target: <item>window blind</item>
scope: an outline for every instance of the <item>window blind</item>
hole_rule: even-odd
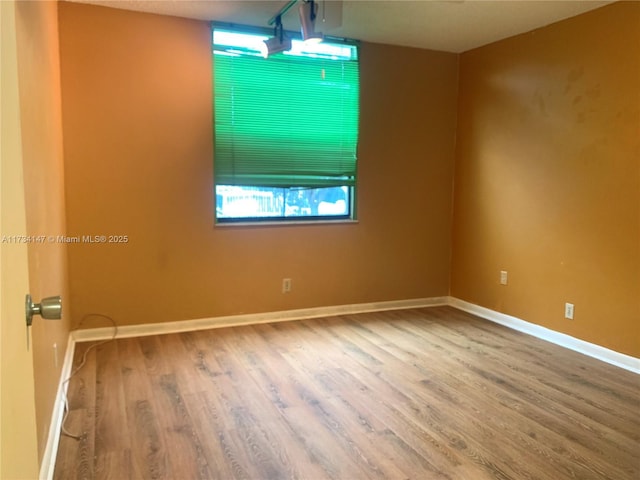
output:
[[[250,48],[233,48],[228,45],[218,45],[214,44],[214,123],[215,127],[214,168],[216,185],[287,187],[299,186],[313,188],[345,185],[354,186],[356,177],[359,107],[359,72],[356,46],[338,45],[332,51],[331,45],[324,44],[319,51],[308,53],[292,50],[292,54],[278,54],[265,59]]]

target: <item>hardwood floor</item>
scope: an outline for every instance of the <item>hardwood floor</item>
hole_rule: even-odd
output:
[[[440,307],[365,314],[116,340],[89,352],[87,364],[70,383],[68,430],[82,434],[81,440],[61,437],[54,478],[147,479],[473,479],[640,479],[640,376],[447,307]],[[77,345],[76,360],[89,344]]]

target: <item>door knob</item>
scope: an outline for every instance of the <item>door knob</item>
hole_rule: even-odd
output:
[[[27,294],[26,297],[25,306],[26,322],[27,326],[31,326],[32,322],[32,317],[35,315],[41,315],[43,319],[61,319],[62,311],[61,296],[53,296],[42,299],[41,303],[37,304],[32,301],[31,295]]]

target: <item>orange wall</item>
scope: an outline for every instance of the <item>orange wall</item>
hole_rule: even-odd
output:
[[[16,16],[21,120],[25,186],[25,203],[28,235],[49,237],[65,234],[64,174],[63,161],[57,7],[54,1],[42,2],[16,2]],[[66,245],[49,241],[28,244],[30,292],[36,302],[47,296],[63,295],[63,319],[58,321],[44,320],[39,316],[34,318],[31,330],[34,372],[39,455],[41,459],[46,442],[70,329]]]
[[[620,2],[532,32],[465,53],[461,55],[451,291],[452,295],[630,355],[640,356],[640,3]],[[564,320],[564,302],[575,303],[575,320]],[[499,270],[509,271],[509,285],[499,286]]]
[[[88,311],[109,314],[122,325],[311,307],[448,295],[449,286],[451,213],[457,85],[457,55],[373,44],[361,45],[361,121],[359,155],[358,224],[263,227],[214,227],[211,62],[209,25],[203,22],[63,2],[59,5],[67,215],[69,235],[129,235],[126,245],[69,245],[69,265],[73,320],[77,323]],[[292,278],[292,293],[281,294],[283,277]]]

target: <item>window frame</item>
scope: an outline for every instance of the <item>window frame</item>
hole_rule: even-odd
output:
[[[217,187],[230,185],[226,183],[217,183],[215,171],[215,154],[214,159],[213,185],[215,202],[214,207],[214,225],[218,226],[231,225],[275,225],[341,223],[348,223],[357,222],[358,161],[358,151],[360,124],[360,81],[358,72],[357,85],[358,89],[357,100],[357,114],[354,161],[353,179],[339,187],[346,188],[346,198],[347,214],[305,215],[251,216],[223,217],[219,216],[217,205]],[[211,35],[212,57],[213,64],[215,54],[214,31],[217,29],[247,34],[266,36],[272,36],[273,31],[267,28],[255,27],[217,22],[212,22],[210,31]],[[347,45],[355,49],[354,58],[358,65],[359,73],[359,42],[354,40],[325,36],[325,42],[330,44]],[[216,116],[215,103],[216,99],[215,70],[212,76],[213,112],[213,121],[214,143],[216,135]],[[290,38],[301,40],[300,33],[288,31],[284,33]],[[283,189],[308,188],[315,188],[302,185],[291,185],[287,187],[278,187]],[[261,185],[245,185],[257,187]],[[241,184],[234,185],[241,188]]]

